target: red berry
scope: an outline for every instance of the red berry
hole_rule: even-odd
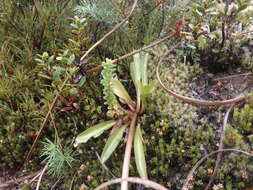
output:
[[[7,68],[7,73],[9,74],[13,74],[14,73],[13,69],[9,68],[8,70]]]

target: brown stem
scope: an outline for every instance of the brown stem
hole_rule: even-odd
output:
[[[160,66],[164,59],[168,54],[170,51],[169,49],[168,53],[165,53],[161,58],[157,66],[156,71],[156,76],[158,80],[159,83],[168,94],[174,96],[174,97],[179,99],[186,103],[187,103],[204,106],[220,106],[225,105],[232,104],[236,103],[245,99],[244,95],[242,93],[240,94],[236,97],[228,100],[220,101],[210,101],[198,99],[192,98],[185,96],[180,95],[166,87],[164,83],[161,81],[160,74]]]
[[[122,60],[132,56],[145,50],[149,48],[151,48],[158,45],[163,42],[176,36],[178,34],[174,33],[172,34],[171,34],[158,41],[143,47],[137,50],[135,50],[125,55],[114,60],[113,59],[113,63],[118,63],[116,62],[122,61]]]
[[[124,24],[127,22],[132,15],[134,10],[137,5],[138,0],[135,0],[135,1],[129,14],[125,19],[114,27],[111,31],[106,34],[98,41],[90,48],[89,49],[81,58],[80,61],[81,59],[81,61],[85,59],[90,52],[101,43],[106,39],[113,33],[117,30]]]
[[[39,174],[40,174],[43,169],[40,170],[31,174],[27,176],[22,177],[12,180],[7,181],[4,183],[0,184],[0,189],[11,189],[11,187],[12,187],[16,184],[21,182],[25,182],[23,181],[28,180]]]
[[[61,92],[69,79],[68,76],[64,81],[60,88],[58,93],[54,99],[50,107],[49,106],[49,111],[47,113],[46,117],[45,117],[43,122],[39,130],[35,140],[34,141],[30,150],[26,158],[25,163],[27,163],[30,159],[35,148],[38,143],[43,131],[43,130],[45,127],[49,119],[50,115],[50,114],[52,111],[58,100],[60,92]]]
[[[183,190],[187,190],[187,187],[189,183],[193,178],[193,175],[197,168],[209,157],[220,152],[235,152],[244,154],[250,157],[253,157],[253,154],[242,150],[236,149],[222,149],[220,150],[214,151],[208,154],[202,158],[196,163],[187,176],[187,177],[182,188],[180,189]]]
[[[95,190],[97,190],[104,189],[110,185],[122,182],[129,182],[133,183],[142,184],[146,186],[150,187],[157,190],[168,190],[168,189],[157,183],[149,180],[135,177],[130,177],[126,178],[118,178],[104,183],[98,186]]]
[[[222,124],[220,139],[219,150],[222,150],[224,148],[223,137],[225,137],[226,131],[226,127],[229,115],[234,105],[231,105],[228,109],[226,113],[223,121],[223,126]],[[217,156],[217,157],[214,169],[211,177],[210,178],[209,182],[205,189],[206,190],[208,190],[211,186],[216,176],[218,168],[219,168],[221,161],[223,153],[224,152],[219,152]]]
[[[127,141],[126,147],[125,150],[123,166],[122,173],[122,178],[127,178],[129,176],[129,172],[130,160],[132,147],[134,134],[135,130],[135,127],[138,114],[136,113],[134,113],[132,117],[132,118],[131,122],[128,136]],[[121,190],[128,190],[128,185],[127,181],[123,181],[121,184]]]

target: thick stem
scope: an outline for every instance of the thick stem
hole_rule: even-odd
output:
[[[122,178],[128,178],[129,174],[129,170],[131,154],[132,147],[134,134],[135,130],[135,127],[138,114],[136,113],[134,113],[134,114],[131,121],[129,132],[128,136],[127,141],[125,152],[123,165],[122,174]],[[121,190],[128,190],[128,183],[127,181],[123,181],[121,184]]]

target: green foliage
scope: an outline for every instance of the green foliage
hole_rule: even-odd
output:
[[[251,102],[252,103],[248,102],[250,103],[246,103],[242,109],[235,108],[233,117],[235,126],[243,128],[243,130],[244,130],[249,133],[252,132],[253,128],[253,103]],[[248,98],[251,99],[252,97],[252,96]]]
[[[117,110],[118,104],[118,102],[114,93],[113,92],[111,85],[111,80],[115,78],[116,78],[116,68],[114,64],[112,64],[112,60],[108,59],[106,59],[106,61],[102,63],[103,69],[101,73],[101,74],[103,78],[100,83],[103,85],[103,91],[105,103],[106,104],[108,105],[108,109],[114,111],[112,110]]]
[[[47,138],[45,142],[41,142],[43,143],[42,153],[41,156],[46,158],[44,160],[47,162],[48,166],[48,170],[49,174],[59,177],[60,177],[65,174],[66,170],[67,172],[68,167],[71,167],[71,164],[74,160],[73,155],[74,157],[74,153],[71,147],[67,147],[61,148],[60,142],[56,143],[53,142],[48,139]]]
[[[213,72],[217,72],[221,70],[225,70],[228,66],[232,67],[233,66],[243,65],[245,67],[251,67],[252,57],[250,51],[252,44],[252,35],[246,32],[251,30],[253,25],[252,24],[253,19],[252,2],[248,0],[243,1],[236,1],[226,4],[225,2],[213,1],[204,1],[194,4],[191,11],[186,17],[188,25],[186,26],[189,33],[194,39],[186,41],[186,46],[192,49],[198,56],[202,64],[208,68]]]

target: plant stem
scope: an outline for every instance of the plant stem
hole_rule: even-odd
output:
[[[130,127],[128,136],[127,141],[125,152],[123,165],[122,174],[122,178],[128,178],[129,174],[129,172],[130,160],[132,147],[134,134],[135,130],[136,121],[137,119],[138,113],[134,113],[133,118],[132,116]],[[121,190],[128,190],[128,183],[127,181],[123,181],[121,184]]]

